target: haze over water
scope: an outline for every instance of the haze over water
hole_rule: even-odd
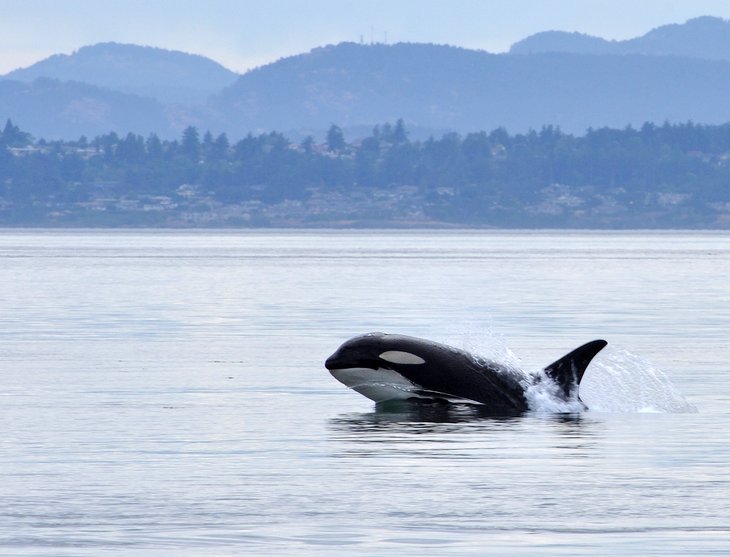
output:
[[[730,438],[728,361],[730,234],[707,232],[313,232],[291,231],[201,232],[5,231],[0,232],[0,427],[0,554],[25,556],[170,555],[718,555],[730,551]],[[467,408],[382,411],[333,379],[323,367],[324,359],[347,337],[373,330],[413,334],[513,361],[528,370],[538,369],[590,339],[605,338],[610,343],[587,370],[581,393],[592,410],[579,415],[558,415],[545,408],[515,419],[481,419]]]

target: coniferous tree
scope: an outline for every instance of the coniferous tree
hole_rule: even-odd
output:
[[[181,145],[183,154],[187,157],[195,161],[197,161],[200,155],[200,151],[201,145],[197,128],[193,126],[189,126],[183,131]]]
[[[344,135],[341,128],[333,123],[329,129],[326,137],[327,147],[329,151],[335,153],[340,152],[344,150],[346,146]]]

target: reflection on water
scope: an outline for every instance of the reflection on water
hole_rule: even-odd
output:
[[[483,427],[497,427],[501,424],[507,423],[520,419],[516,417],[493,417],[475,405],[423,405],[404,402],[397,405],[393,404],[387,406],[377,405],[373,412],[341,415],[329,421],[331,428],[338,432],[357,435],[358,440],[366,439],[361,435],[374,434],[382,432],[411,434],[444,433],[461,431],[479,424]],[[377,436],[373,436],[370,440],[377,441]]]
[[[347,470],[348,475],[359,479],[377,476],[383,481],[394,482],[393,492],[403,498],[404,504],[425,521],[439,521],[446,511],[460,524],[486,521],[491,529],[508,529],[509,523],[523,522],[532,512],[532,520],[539,515],[551,518],[548,507],[559,504],[565,493],[573,492],[574,475],[583,476],[606,455],[601,445],[606,431],[606,423],[580,414],[527,414],[517,417],[491,417],[479,412],[478,408],[463,406],[420,407],[414,406],[397,410],[377,408],[370,412],[341,414],[328,421],[329,438],[334,449],[332,455],[333,466]],[[414,508],[405,501],[440,501],[441,508]],[[537,513],[532,509],[534,505],[546,505]],[[477,515],[469,515],[468,507]]]
[[[342,414],[329,420],[329,428],[337,440],[371,443],[391,443],[396,436],[402,442],[419,443],[426,436],[428,442],[453,442],[455,434],[484,436],[495,433],[522,431],[532,428],[554,433],[564,438],[584,438],[592,435],[592,429],[596,422],[582,414],[526,414],[519,416],[495,416],[479,405],[455,404],[417,404],[401,401],[376,405],[372,412]]]

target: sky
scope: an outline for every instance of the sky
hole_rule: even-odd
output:
[[[69,54],[83,46],[110,41],[158,47],[206,56],[239,73],[316,47],[345,41],[418,42],[445,44],[503,53],[515,42],[534,33],[547,30],[576,31],[609,39],[620,40],[639,36],[660,25],[683,22],[694,17],[709,15],[730,19],[730,0],[268,0],[0,0],[0,75],[17,68],[25,67],[54,54]]]

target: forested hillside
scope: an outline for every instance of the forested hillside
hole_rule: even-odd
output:
[[[40,61],[26,68],[21,68],[6,74],[5,79],[31,83],[40,78],[47,78],[60,81],[84,83],[127,94],[154,99],[163,104],[183,103],[188,104],[205,103],[208,97],[234,82],[238,75],[212,60],[202,56],[163,49],[136,45],[107,42],[82,47],[70,54],[58,54]]]
[[[403,118],[421,138],[447,130],[463,134],[502,127],[515,134],[551,125],[581,136],[589,128],[640,126],[647,122],[722,124],[730,120],[730,22],[714,18],[700,18],[683,24],[662,26],[629,41],[611,41],[552,30],[517,43],[510,55],[436,44],[346,42],[326,45],[254,68],[240,76],[201,56],[149,47],[104,43],[83,47],[68,55],[56,55],[0,77],[0,123],[9,118],[38,137],[63,140],[100,135],[112,130],[121,135],[155,133],[162,139],[173,140],[189,125],[218,134],[224,132],[237,140],[247,135],[276,130],[298,140],[309,134],[321,139],[333,121],[347,131],[369,130],[376,123]]]
[[[68,142],[35,140],[9,121],[0,138],[0,225],[322,226],[425,225],[536,227],[665,227],[706,228],[730,226],[730,124],[715,126],[687,124],[618,129],[602,128],[577,136],[549,127],[524,134],[510,134],[501,128],[462,135],[452,133],[422,141],[411,141],[402,119],[394,124],[379,125],[363,140],[348,141],[340,127],[332,125],[323,144],[310,138],[295,144],[278,132],[250,135],[232,144],[225,134],[212,135],[189,126],[179,140],[168,141],[152,136],[110,134]]]
[[[705,16],[689,20],[683,24],[670,24],[653,29],[641,36],[625,40],[609,40],[576,32],[556,31],[545,31],[530,36],[512,45],[509,53],[522,55],[552,52],[597,55],[611,54],[616,55],[674,56],[678,57],[717,60],[730,60],[730,21],[715,17]]]

